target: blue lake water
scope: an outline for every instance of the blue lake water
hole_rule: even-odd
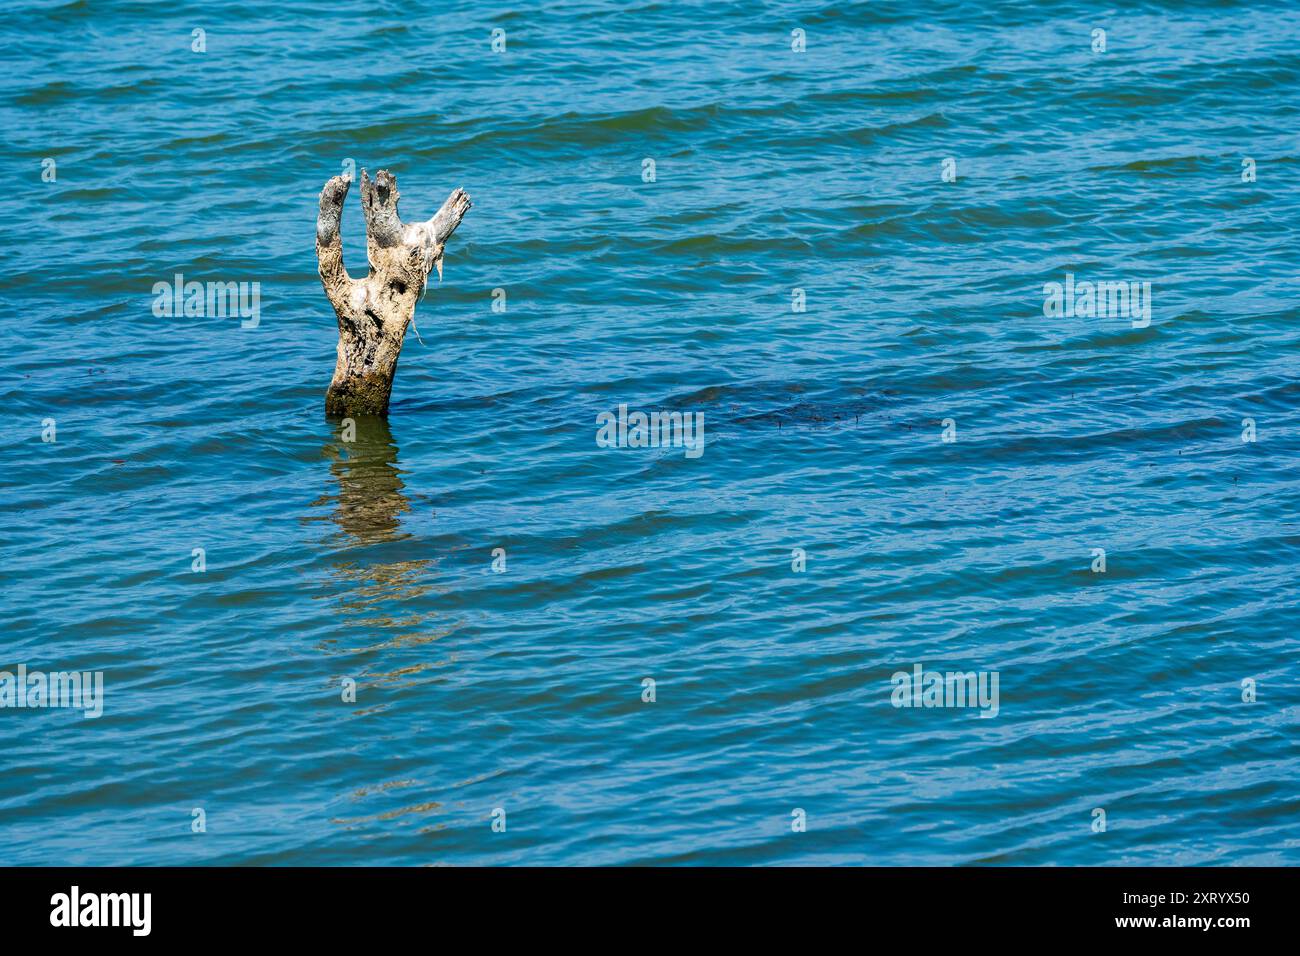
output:
[[[15,1],[0,22],[5,441],[1,670],[103,672],[102,717],[56,708],[0,708],[0,844],[12,864],[1255,864],[1300,862],[1297,628],[1300,287],[1300,8],[1288,3],[1138,3],[1127,13],[1077,2],[802,4],[145,3]],[[337,329],[317,276],[313,240],[319,189],[349,164],[398,176],[407,220],[429,217],[457,185],[474,199],[406,338],[388,421],[359,420],[353,442],[323,412]],[[704,415],[704,449],[598,447],[596,418],[618,408]],[[895,707],[893,674],[925,670],[997,674],[998,708]],[[259,283],[257,324],[226,316],[155,315],[154,284],[185,281]],[[1044,286],[1068,279],[1146,290],[1130,314],[1049,314]],[[345,256],[354,276],[365,273],[364,233],[355,189],[344,212]]]

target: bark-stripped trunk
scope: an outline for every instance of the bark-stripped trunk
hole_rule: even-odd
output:
[[[361,179],[361,197],[367,232],[367,252],[370,268],[366,279],[353,279],[344,266],[340,233],[342,207],[352,178],[338,175],[327,182],[320,196],[316,246],[319,272],[327,297],[337,314],[339,332],[336,369],[326,396],[326,415],[387,415],[394,373],[406,331],[432,268],[436,267],[441,279],[444,245],[471,206],[469,196],[458,187],[429,221],[404,225],[398,214],[399,194],[395,177],[382,169],[371,182],[363,168]]]

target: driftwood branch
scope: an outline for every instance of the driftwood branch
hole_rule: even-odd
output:
[[[370,268],[366,279],[353,279],[344,265],[340,229],[342,208],[351,184],[351,177],[339,176],[329,179],[321,193],[317,226],[318,269],[327,298],[337,314],[339,334],[336,369],[326,397],[326,412],[330,415],[386,415],[398,357],[417,302],[425,288],[430,270],[436,268],[441,279],[444,246],[471,206],[468,194],[457,188],[429,221],[403,224],[398,213],[399,194],[396,178],[381,169],[372,182],[363,168],[360,185],[362,208],[367,230],[367,254]]]

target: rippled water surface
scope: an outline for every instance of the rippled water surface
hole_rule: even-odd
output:
[[[0,23],[4,342],[3,669],[103,671],[104,711],[0,709],[0,834],[10,863],[434,864],[1206,864],[1300,863],[1297,653],[1300,141],[1300,10],[1292,3],[1083,4],[546,4],[17,2]],[[322,412],[337,336],[312,249],[318,191],[348,162],[398,175],[407,219],[428,217],[456,185],[474,198],[402,353],[389,421],[359,420],[353,443]],[[596,447],[596,415],[619,406],[704,414],[705,451]],[[999,711],[893,707],[893,673],[924,669],[998,672]],[[1151,320],[1044,315],[1044,289],[1066,277],[1151,283]],[[154,316],[153,286],[186,280],[260,283],[260,319]],[[355,190],[344,215],[346,259],[362,275],[365,242]]]

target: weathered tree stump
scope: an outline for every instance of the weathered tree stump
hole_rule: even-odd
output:
[[[344,265],[340,229],[342,207],[352,181],[350,176],[336,176],[327,182],[320,196],[316,246],[319,273],[327,296],[337,315],[339,335],[336,368],[325,399],[327,416],[387,415],[394,374],[406,331],[434,266],[441,279],[444,245],[472,204],[464,190],[457,188],[429,221],[405,225],[398,216],[399,194],[395,177],[381,169],[372,182],[363,168],[361,178],[362,207],[367,230],[367,253],[370,269],[366,279],[352,279]]]

